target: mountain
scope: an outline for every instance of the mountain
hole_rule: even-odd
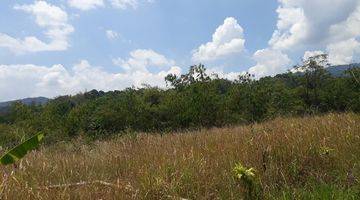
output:
[[[44,97],[37,97],[35,98],[28,98],[22,99],[11,101],[4,102],[0,102],[0,108],[3,107],[7,107],[11,105],[12,103],[16,102],[20,102],[24,104],[29,105],[33,104],[40,105],[46,104],[49,100],[48,98]]]
[[[352,63],[354,64],[341,65],[337,65],[326,67],[325,70],[329,72],[331,76],[337,77],[346,76],[345,73],[346,70],[353,68],[360,68],[360,63]],[[296,71],[290,70],[297,75],[301,76],[304,75],[304,72]],[[279,74],[276,76],[280,76],[283,74]]]
[[[28,98],[17,100],[4,102],[0,102],[0,114],[3,113],[7,113],[5,112],[9,111],[11,105],[16,102],[20,102],[27,105],[31,105],[34,104],[39,105],[43,105],[47,103],[50,99],[49,99],[45,97],[38,97],[34,98]]]
[[[338,77],[344,75],[344,72],[347,70],[351,68],[356,68],[360,67],[360,63],[353,63],[355,64],[343,65],[331,66],[325,69],[330,73],[330,74],[336,77]]]

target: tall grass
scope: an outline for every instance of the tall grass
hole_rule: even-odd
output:
[[[237,163],[241,162],[244,166],[254,168],[264,199],[357,199],[360,195],[360,115],[350,113],[348,114],[330,114],[319,117],[291,118],[280,118],[264,123],[247,126],[231,127],[165,135],[151,134],[143,134],[118,137],[111,140],[85,144],[81,138],[71,143],[61,143],[32,153],[22,161],[15,173],[4,181],[7,177],[0,176],[0,199],[182,199],[241,199],[245,197],[245,189],[238,181],[233,170]],[[0,171],[3,175],[13,169],[2,167]]]

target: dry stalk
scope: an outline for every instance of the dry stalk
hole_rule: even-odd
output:
[[[99,180],[97,180],[89,182],[83,181],[75,183],[62,184],[52,185],[47,186],[38,188],[38,189],[43,190],[55,189],[64,188],[79,187],[92,185],[96,185],[96,184],[100,185],[114,188],[119,189],[133,190],[130,188],[132,187],[127,185],[125,186],[119,184],[115,184]]]
[[[3,180],[0,186],[0,200],[1,198],[1,197],[6,188],[7,184],[7,183],[9,179],[14,173],[14,171],[13,171],[9,174],[5,172],[3,176]]]

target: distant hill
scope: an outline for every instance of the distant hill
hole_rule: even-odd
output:
[[[327,68],[326,68],[329,73],[334,76],[338,77],[343,75],[345,71],[351,68],[358,67],[360,67],[360,63],[353,63],[355,64],[343,65],[331,66]]]
[[[7,107],[11,105],[12,103],[16,102],[20,102],[24,104],[29,105],[33,104],[40,105],[46,104],[49,100],[48,98],[44,97],[38,97],[34,98],[28,98],[22,99],[11,101],[4,102],[0,102],[0,107]]]
[[[330,66],[324,69],[331,73],[329,74],[335,77],[340,77],[345,75],[345,71],[352,68],[360,68],[360,63],[354,63],[352,64],[342,65],[338,65]],[[304,72],[300,72],[292,71],[294,73],[301,76],[305,73]],[[277,74],[280,75],[281,77],[281,74]]]
[[[3,113],[7,112],[12,104],[16,102],[20,102],[27,105],[31,105],[34,104],[39,105],[43,105],[47,103],[50,99],[49,99],[45,97],[38,97],[34,98],[28,98],[17,100],[4,102],[0,102],[0,114]]]

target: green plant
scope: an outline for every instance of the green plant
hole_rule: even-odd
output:
[[[9,151],[4,155],[0,158],[0,164],[5,165],[13,164],[17,161],[21,159],[30,151],[35,149],[39,146],[45,135],[43,133],[39,133],[24,142],[15,147]]]
[[[255,174],[256,170],[253,168],[248,168],[244,167],[241,163],[237,163],[234,168],[233,170],[236,178],[240,181],[243,186],[245,187],[246,199],[258,199],[261,197],[259,184],[257,183]]]

